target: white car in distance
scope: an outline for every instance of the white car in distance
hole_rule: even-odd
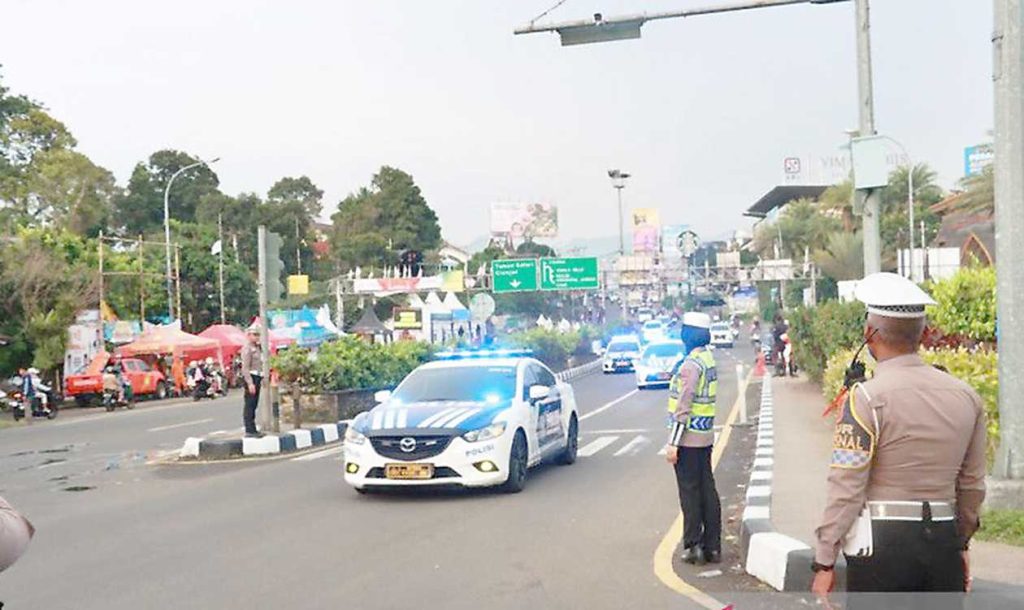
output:
[[[684,357],[684,344],[680,341],[661,341],[645,347],[636,365],[636,379],[638,389],[668,386],[677,363]]]

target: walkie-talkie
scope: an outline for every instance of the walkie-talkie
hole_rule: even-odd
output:
[[[846,397],[855,384],[866,381],[866,366],[864,362],[859,359],[860,354],[877,331],[875,328],[857,350],[845,371],[844,376],[843,388],[822,414],[823,417],[835,410],[844,402]]]

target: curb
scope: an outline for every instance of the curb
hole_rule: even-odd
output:
[[[811,567],[814,557],[814,550],[803,542],[775,531],[770,515],[771,507],[774,454],[773,403],[770,374],[763,377],[761,402],[758,419],[758,430],[753,465],[746,493],[746,501],[742,517],[740,551],[746,572],[779,591],[809,591],[813,576]],[[837,582],[844,582],[845,565],[841,557],[836,566]]]
[[[572,380],[592,373],[598,370],[601,365],[601,359],[599,358],[585,364],[565,370],[555,374],[556,379],[560,381],[567,382]]]
[[[295,452],[313,447],[323,446],[338,442],[343,438],[349,422],[345,420],[332,424],[321,424],[309,429],[299,429],[278,435],[267,435],[261,438],[215,439],[205,439],[197,437],[188,437],[178,454],[179,458],[209,459],[213,460],[272,455]]]

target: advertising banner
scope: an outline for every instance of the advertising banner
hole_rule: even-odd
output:
[[[657,252],[659,248],[660,226],[660,216],[657,208],[634,208],[631,214],[633,233],[633,253],[650,253]]]
[[[558,237],[558,220],[557,207],[549,203],[492,203],[490,211],[490,230],[492,235],[507,235],[513,238]]]
[[[666,225],[662,227],[661,248],[668,258],[678,258],[682,257],[682,252],[679,247],[680,237],[685,231],[689,229],[689,225],[683,224],[675,224],[671,225]]]
[[[994,147],[990,144],[982,144],[964,148],[964,177],[970,177],[980,175],[986,167],[992,164],[994,160]]]

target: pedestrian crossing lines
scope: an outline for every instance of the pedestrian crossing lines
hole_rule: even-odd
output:
[[[602,454],[620,458],[642,455],[665,456],[664,440],[658,430],[603,430],[582,432],[582,435],[588,438],[581,438],[577,455],[581,458],[588,458]],[[720,427],[715,428],[715,442],[718,442]]]

